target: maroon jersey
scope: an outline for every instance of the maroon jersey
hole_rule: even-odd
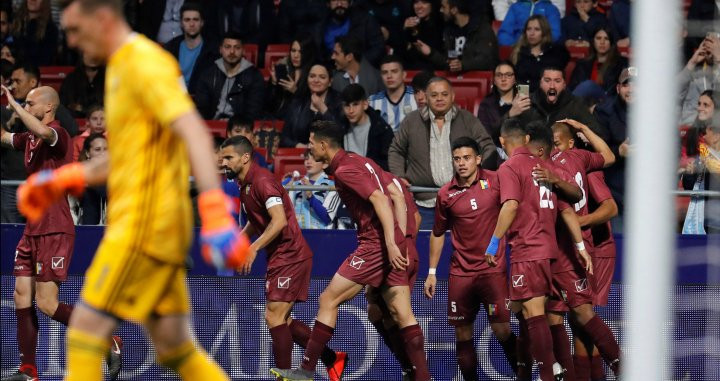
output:
[[[521,147],[516,149],[508,160],[501,165],[497,173],[500,184],[500,202],[504,203],[509,200],[516,200],[519,204],[516,216],[506,235],[507,243],[511,249],[511,263],[549,259],[553,259],[557,257],[558,248],[556,240],[555,224],[558,211],[568,204],[558,203],[557,197],[551,187],[535,181],[532,176],[533,167],[540,165],[552,168],[552,164],[532,155],[526,147]]]
[[[28,174],[32,174],[42,170],[54,170],[65,164],[72,162],[73,149],[70,136],[66,130],[60,126],[59,121],[53,121],[47,125],[55,132],[57,139],[55,144],[51,145],[30,132],[12,134],[12,145],[15,150],[25,150],[24,163]],[[41,219],[36,222],[27,222],[24,235],[42,235],[52,233],[60,233],[75,234],[74,225],[71,215],[67,198],[63,198],[58,202],[52,204]]]
[[[601,154],[580,149],[573,149],[565,151],[555,151],[550,155],[555,166],[562,168],[571,176],[573,182],[579,186],[582,192],[583,196],[581,200],[573,205],[577,215],[582,216],[589,214],[587,202],[588,186],[587,174],[603,168],[604,163],[604,159]],[[553,272],[571,271],[575,267],[583,268],[577,256],[575,244],[564,221],[558,219],[556,228],[557,230],[557,239],[561,254],[556,261],[552,263]],[[584,242],[589,253],[592,249],[592,234],[590,229],[584,229],[582,232]]]
[[[415,214],[418,210],[412,194],[404,183],[391,173],[386,171],[383,171],[382,179],[385,184],[393,183],[403,194],[406,207],[406,232],[405,237],[409,239],[407,243],[408,247],[408,258],[412,260],[419,260],[416,248],[417,230],[417,225],[415,219]]]
[[[375,163],[366,157],[340,150],[329,164],[328,173],[334,176],[336,189],[358,227],[357,234],[359,247],[381,251],[384,246],[384,236],[381,223],[369,199],[370,195],[377,190],[387,194],[382,176],[383,170]],[[404,237],[395,221],[395,239],[396,243],[404,241]]]
[[[281,183],[277,181],[272,173],[253,162],[240,187],[240,196],[242,207],[247,214],[248,220],[259,233],[265,230],[270,223],[271,219],[268,209],[276,205],[282,205],[287,222],[286,226],[281,231],[278,236],[265,247],[267,253],[268,269],[284,266],[312,258],[312,253],[304,239],[296,219],[293,204]]]
[[[450,229],[454,251],[451,260],[450,274],[461,276],[500,272],[505,273],[505,249],[504,240],[500,243],[496,257],[497,267],[490,267],[485,260],[485,251],[488,243],[491,239],[498,217],[500,209],[500,188],[498,180],[498,176],[495,172],[478,168],[475,179],[469,187],[462,187],[458,184],[456,176],[441,188],[437,196],[433,233],[436,237],[444,234],[446,230]]]
[[[603,258],[616,258],[616,253],[615,244],[610,222],[609,221],[604,224],[599,225],[592,228],[593,248],[592,253],[594,257]],[[604,201],[612,198],[612,194],[604,180],[604,176],[602,170],[588,174],[589,202],[589,208],[591,212],[597,209],[598,205]]]

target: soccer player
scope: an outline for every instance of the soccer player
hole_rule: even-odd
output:
[[[307,301],[312,265],[312,253],[303,237],[295,216],[294,207],[281,183],[276,180],[273,174],[254,161],[252,144],[245,136],[236,136],[226,140],[221,146],[222,164],[229,179],[237,180],[240,185],[240,200],[248,219],[243,231],[248,238],[260,234],[249,248],[246,261],[239,270],[244,273],[249,273],[258,251],[264,248],[267,252],[266,301],[265,318],[273,341],[273,353],[276,367],[286,369],[291,368],[292,345],[293,341],[305,349],[310,335],[310,328],[300,321],[289,318],[295,302]],[[325,347],[321,355],[331,380],[340,380],[346,363],[347,354],[343,352],[335,352]]]
[[[553,353],[553,341],[545,314],[545,302],[551,291],[551,259],[555,259],[558,249],[555,237],[555,223],[559,209],[564,221],[570,225],[576,243],[583,243],[576,215],[566,202],[559,202],[553,186],[534,179],[533,172],[539,167],[553,166],[543,161],[537,151],[550,151],[552,144],[551,135],[531,141],[530,136],[517,119],[511,118],[502,123],[500,142],[510,158],[499,169],[497,174],[500,184],[500,200],[502,204],[495,229],[486,250],[486,259],[491,266],[497,266],[496,256],[498,252],[500,241],[507,233],[507,242],[511,249],[511,276],[510,299],[515,303],[514,310],[519,307],[522,313],[517,315],[521,326],[521,337],[529,338],[529,349],[539,366],[541,378],[545,380],[563,380],[563,368],[556,362]],[[588,271],[592,273],[590,256],[583,247],[578,246],[578,252],[583,258]],[[524,369],[518,369],[520,379],[525,379],[530,364],[524,364]]]
[[[457,356],[458,364],[465,380],[478,380],[477,369],[477,356],[473,340],[473,325],[482,303],[486,311],[491,328],[501,345],[511,368],[516,369],[516,338],[510,329],[510,312],[506,304],[508,298],[504,241],[498,245],[498,253],[495,259],[497,266],[492,267],[485,261],[485,245],[491,238],[500,210],[500,189],[496,172],[482,169],[479,148],[476,141],[467,137],[460,137],[453,142],[451,151],[455,174],[452,180],[441,188],[437,197],[434,227],[430,240],[429,270],[424,289],[426,297],[430,298],[434,296],[436,284],[436,268],[439,261],[447,229],[451,230],[454,251],[451,260],[450,276],[448,284],[448,323],[455,327]]]
[[[66,280],[73,250],[75,231],[67,198],[51,207],[41,219],[27,222],[23,235],[16,249],[13,274],[15,278],[14,304],[16,313],[17,335],[21,364],[18,371],[7,380],[36,380],[38,375],[35,361],[38,331],[38,322],[33,300],[44,314],[67,326],[73,310],[72,305],[58,302],[59,285]],[[57,92],[49,87],[39,87],[28,92],[24,108],[17,102],[6,87],[2,86],[3,93],[7,96],[8,104],[27,128],[27,132],[12,134],[1,128],[1,140],[4,145],[25,152],[25,169],[31,174],[44,170],[51,170],[73,161],[72,138],[54,117],[60,102]],[[119,338],[113,337],[116,352],[108,358],[111,380],[116,378],[120,369],[120,349],[123,343]]]
[[[598,261],[596,260],[593,236],[589,227],[583,230],[583,243],[590,248],[596,273],[595,277],[588,277],[577,260],[566,229],[558,225],[558,240],[561,251],[559,258],[553,265],[553,277],[554,289],[553,296],[547,306],[549,320],[553,334],[561,331],[565,335],[563,317],[569,306],[572,312],[571,326],[575,334],[576,359],[571,360],[569,350],[563,353],[563,365],[569,361],[577,363],[576,370],[584,381],[589,379],[588,349],[591,354],[594,348],[598,349],[616,374],[619,370],[620,350],[614,336],[605,323],[594,312],[592,307],[595,300],[605,304],[615,262],[602,261],[603,265],[602,274],[598,273]],[[589,215],[590,174],[599,169],[606,168],[614,163],[615,157],[607,144],[585,125],[574,120],[566,119],[554,123],[552,127],[554,142],[556,149],[551,156],[554,163],[565,168],[583,190],[584,198],[574,205],[581,226],[588,225],[586,221],[580,219]],[[574,147],[574,129],[583,134],[590,144],[597,152],[591,152]],[[612,210],[612,197],[606,194],[601,196],[601,202],[608,201],[604,208],[607,212]],[[602,275],[602,287],[593,287],[593,280]],[[598,219],[599,223],[607,222],[612,217],[609,212]],[[595,294],[596,289],[605,296],[599,300]],[[592,218],[599,218],[596,213]],[[605,234],[603,240],[608,240]],[[607,269],[608,264],[613,267]],[[610,279],[606,278],[609,272]]]
[[[328,172],[335,176],[337,190],[358,225],[358,247],[340,267],[320,297],[318,315],[300,367],[293,370],[272,368],[271,373],[283,380],[312,380],[317,360],[326,343],[331,339],[336,322],[339,305],[355,296],[366,285],[382,288],[382,295],[402,335],[407,353],[414,367],[416,380],[429,380],[430,377],[423,347],[424,336],[411,310],[407,271],[408,261],[405,238],[393,216],[392,207],[381,178],[381,170],[375,163],[359,155],[345,152],[342,148],[344,131],[333,122],[317,121],[312,127],[308,146],[315,159],[329,164]]]
[[[109,150],[107,159],[75,163],[35,174],[19,189],[18,205],[29,220],[36,220],[54,202],[65,197],[66,192],[80,194],[86,185],[93,186],[106,183],[111,198],[108,205],[108,225],[97,253],[86,275],[79,302],[73,312],[67,334],[67,361],[66,380],[95,381],[102,379],[101,358],[110,346],[108,336],[122,319],[143,323],[155,345],[158,362],[179,373],[183,379],[196,380],[206,379],[227,380],[226,374],[192,340],[189,319],[190,308],[185,276],[185,259],[192,237],[192,209],[189,197],[189,180],[191,166],[199,193],[198,208],[202,223],[201,236],[204,259],[218,267],[238,267],[244,262],[248,244],[229,212],[229,201],[220,188],[210,135],[182,84],[180,69],[171,55],[143,36],[133,33],[122,16],[122,0],[70,0],[63,3],[62,22],[69,44],[95,60],[107,62],[105,100]]]

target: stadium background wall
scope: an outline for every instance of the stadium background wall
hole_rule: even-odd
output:
[[[197,340],[212,354],[234,379],[271,380],[267,371],[272,364],[270,337],[263,318],[264,302],[264,262],[260,256],[250,277],[220,277],[200,260],[198,249],[195,243],[191,252],[193,267],[189,281],[193,309],[193,322]],[[678,265],[678,280],[672,300],[675,307],[675,324],[666,328],[673,336],[673,379],[692,380],[720,380],[720,357],[717,352],[720,335],[720,284],[707,284],[708,266],[704,261],[690,261],[689,265]],[[413,291],[413,309],[426,335],[426,348],[433,377],[437,380],[461,380],[455,357],[453,332],[446,319],[447,273],[450,248],[446,245],[438,272],[440,279],[435,299],[427,300],[422,294],[422,283],[427,267],[428,232],[422,232],[418,240],[421,263],[421,276]],[[339,323],[331,346],[350,353],[350,363],[345,380],[394,380],[400,378],[400,369],[365,317],[365,298],[357,297],[341,308]],[[342,261],[355,245],[354,231],[315,231],[303,231],[315,254],[309,300],[296,306],[293,317],[312,324],[317,307],[317,298]],[[22,225],[3,224],[0,262],[2,269],[0,288],[0,328],[1,338],[0,376],[4,377],[16,369],[18,358],[12,297],[13,291],[12,263],[14,251],[23,229]],[[136,325],[123,324],[118,331],[126,343],[125,365],[120,379],[175,379],[170,373],[154,365],[153,348]],[[60,300],[75,302],[82,284],[82,274],[89,264],[102,235],[102,227],[79,226],[77,230],[76,244],[68,281],[61,286]],[[40,375],[43,380],[61,379],[65,360],[63,347],[65,330],[61,325],[42,316],[38,352]],[[481,379],[494,380],[510,380],[510,370],[484,316],[480,314],[476,322],[476,341]],[[598,309],[623,346],[623,295],[628,286],[621,283],[622,237],[617,236],[619,250],[618,271],[612,288],[608,307]],[[682,235],[679,239],[678,257],[692,256],[708,247],[707,237]],[[298,364],[302,353],[296,347],[293,353],[293,363]],[[518,328],[513,317],[513,330]]]

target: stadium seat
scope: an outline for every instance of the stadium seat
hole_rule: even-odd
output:
[[[583,46],[574,46],[566,48],[568,51],[572,60],[578,60],[586,58],[589,56],[589,47]]]
[[[224,138],[226,137],[226,133],[227,121],[217,120],[205,120],[205,122],[213,136]]]
[[[87,119],[85,118],[75,118],[75,121],[78,127],[79,132],[81,132],[81,133],[85,131],[87,126]]]
[[[619,47],[618,49],[621,55],[629,60],[631,59],[632,55],[632,48],[630,47]]]
[[[257,147],[253,149],[260,154],[264,158],[267,160],[267,149],[262,147]]]
[[[572,60],[570,61],[569,61],[565,68],[565,78],[566,84],[569,84],[571,79],[572,74],[576,65],[576,61]]]
[[[254,44],[244,44],[243,47],[243,56],[252,63],[256,66],[258,65],[258,54],[259,48],[258,50],[258,45]]]
[[[513,46],[499,46],[499,56],[500,60],[509,60],[512,52]]]
[[[267,81],[270,79],[270,72],[269,68],[259,68],[259,72],[260,71],[262,75],[264,80]]]
[[[489,71],[471,71],[455,76],[449,76],[447,77],[450,81],[455,91],[456,97],[474,99],[482,99],[488,94],[492,85],[493,72]]]
[[[265,68],[270,69],[273,64],[277,61],[289,55],[290,45],[288,44],[269,44],[266,49],[264,57]]]
[[[492,28],[495,34],[496,36],[502,24],[502,20],[493,20],[492,24]]]
[[[302,157],[302,156],[306,150],[306,148],[278,148],[275,154],[277,158],[278,157],[280,156],[291,157]]]
[[[59,91],[63,81],[67,76],[71,72],[76,68],[73,66],[43,66],[39,68],[40,72],[40,81],[42,85],[49,86]]]
[[[253,127],[254,131],[257,131],[264,128],[274,128],[278,133],[282,131],[284,126],[284,120],[256,120]]]
[[[274,161],[274,170],[275,176],[279,181],[287,173],[292,171],[297,170],[302,173],[306,172],[305,171],[304,162],[304,158],[301,156],[275,156]]]

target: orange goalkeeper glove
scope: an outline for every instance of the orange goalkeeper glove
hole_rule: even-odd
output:
[[[48,208],[67,193],[77,196],[82,194],[86,185],[84,170],[82,163],[72,163],[61,167],[55,170],[42,170],[30,176],[25,183],[20,186],[17,191],[17,206],[21,213],[27,217],[29,221],[34,222],[40,219]]]
[[[201,249],[204,260],[219,269],[237,269],[245,262],[250,244],[249,240],[239,229],[230,212],[231,201],[219,188],[200,193],[198,200],[198,208],[202,224],[201,231]]]

